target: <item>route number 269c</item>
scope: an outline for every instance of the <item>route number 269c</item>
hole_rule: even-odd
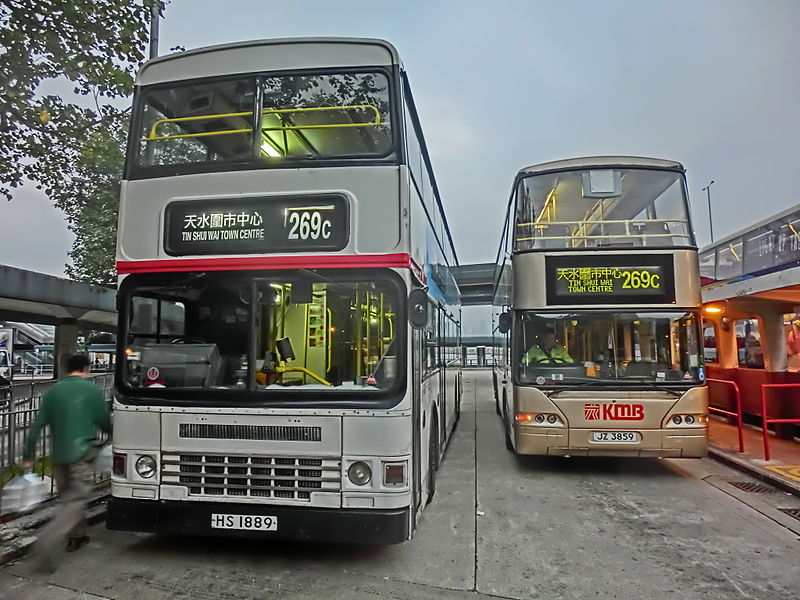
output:
[[[317,210],[289,209],[288,222],[290,229],[288,235],[288,240],[329,239],[331,235],[332,224],[330,220],[323,217],[321,212]]]
[[[623,282],[622,289],[660,288],[660,275],[651,273],[645,270],[622,271]]]

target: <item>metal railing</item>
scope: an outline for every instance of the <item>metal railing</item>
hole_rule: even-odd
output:
[[[800,393],[800,383],[778,384],[770,383],[761,385],[761,408],[762,430],[764,449],[764,456],[766,461],[770,460],[769,434],[768,427],[769,424],[800,424],[800,417],[794,418],[780,418],[770,419],[767,415],[767,389],[797,389]],[[800,394],[794,398],[800,400]]]
[[[56,382],[56,380],[19,383],[0,389],[0,514],[2,514],[2,488],[20,470],[19,466],[23,459],[24,445],[25,439],[38,410],[43,396]],[[51,466],[49,460],[51,445],[49,431],[45,428],[35,445],[34,464],[34,472],[42,477],[51,475]],[[104,374],[89,378],[103,391],[107,402],[111,402],[113,386],[113,374]],[[109,475],[95,472],[93,479],[96,484]],[[48,493],[52,496],[56,493],[54,482],[51,477]]]
[[[733,387],[736,401],[736,412],[734,412],[710,406],[709,405],[708,410],[723,415],[735,417],[737,421],[739,452],[744,454],[744,445],[743,426],[741,400],[741,395],[739,387],[735,382],[726,380],[712,379],[707,379],[708,384],[725,384]]]

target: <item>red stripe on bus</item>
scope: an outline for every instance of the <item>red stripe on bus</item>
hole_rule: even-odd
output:
[[[320,268],[347,268],[380,267],[409,268],[413,270],[416,276],[424,281],[424,275],[418,264],[406,253],[379,255],[342,255],[278,256],[206,258],[129,261],[116,261],[116,269],[119,274],[170,272],[267,269]]]

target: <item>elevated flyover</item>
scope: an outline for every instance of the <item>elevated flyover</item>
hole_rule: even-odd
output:
[[[496,263],[477,263],[455,266],[452,270],[459,288],[462,305],[492,305],[493,289]]]
[[[14,321],[45,324],[56,326],[55,343],[55,355],[56,377],[63,355],[76,352],[78,328],[99,329],[105,331],[115,331],[117,322],[116,291],[105,287],[87,284],[5,265],[0,265],[0,321]]]

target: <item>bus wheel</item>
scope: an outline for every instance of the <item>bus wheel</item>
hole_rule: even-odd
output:
[[[428,477],[427,491],[428,493],[426,503],[430,504],[436,492],[436,476],[438,449],[438,429],[432,429],[429,439],[429,454]],[[435,419],[432,423],[435,424]]]
[[[459,375],[456,379],[455,384],[455,419],[453,428],[454,430],[460,419],[461,413],[461,399]]]
[[[510,451],[515,451],[510,437],[509,430],[510,424],[508,420],[507,400],[507,396],[505,390],[503,392],[503,422],[505,442],[506,448]]]

